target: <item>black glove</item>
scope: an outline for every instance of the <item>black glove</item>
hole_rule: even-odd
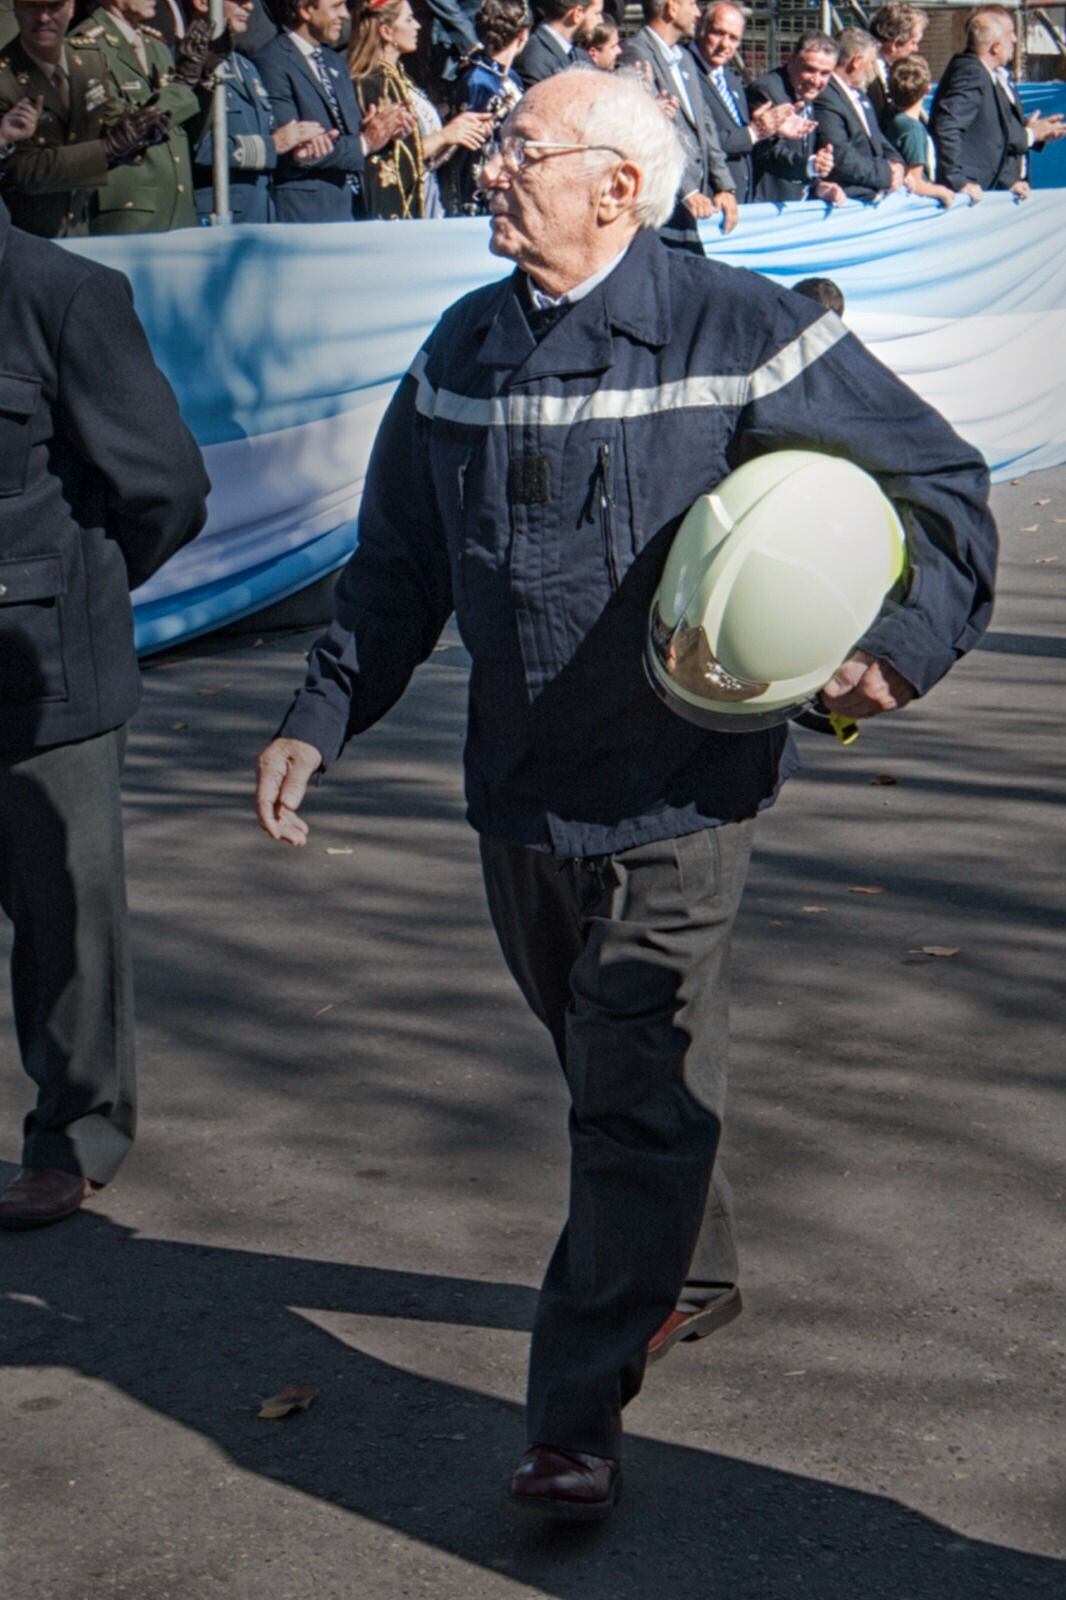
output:
[[[152,146],[165,141],[171,120],[171,114],[153,106],[143,106],[126,112],[101,131],[108,168],[124,163]]]
[[[197,17],[189,23],[184,37],[176,42],[174,79],[192,88],[198,86],[208,74],[207,62],[212,50],[211,30],[213,25],[208,19]]]

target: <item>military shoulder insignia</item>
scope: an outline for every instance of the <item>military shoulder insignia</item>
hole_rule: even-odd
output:
[[[155,28],[141,23],[139,31],[143,34],[165,44],[166,42],[165,36]]]
[[[96,43],[104,37],[105,33],[104,27],[99,24],[86,24],[72,36],[81,41]]]

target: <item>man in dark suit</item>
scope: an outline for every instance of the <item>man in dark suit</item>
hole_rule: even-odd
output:
[[[813,130],[813,124],[797,116],[792,104],[774,105],[765,100],[753,117],[743,81],[731,64],[741,45],[745,26],[745,13],[731,0],[719,0],[703,13],[694,39],[689,47],[700,72],[705,101],[735,186],[737,202],[742,205],[754,199],[754,145],[779,133],[801,138]]]
[[[738,220],[736,188],[712,120],[701,83],[701,75],[690,53],[682,45],[692,38],[700,18],[699,0],[643,0],[644,27],[626,43],[618,66],[637,69],[646,75],[672,119],[686,158],[675,213],[661,233],[664,242],[703,254],[696,222],[719,211],[723,214],[723,232],[730,233]]]
[[[889,108],[889,73],[894,62],[919,51],[928,23],[927,13],[901,0],[889,0],[874,13],[870,21],[869,30],[878,45],[874,65],[874,73],[867,87],[867,92],[879,120],[883,120]]]
[[[119,789],[126,725],[140,698],[129,593],[199,531],[205,520],[208,485],[199,450],[181,420],[173,393],[153,360],[121,274],[15,229],[0,203],[0,335],[4,372],[0,376],[0,905],[15,927],[11,961],[15,1024],[23,1066],[38,1088],[37,1103],[25,1121],[21,1172],[0,1197],[0,1226],[29,1227],[55,1222],[75,1211],[92,1188],[109,1182],[130,1147],[134,1131],[133,1019]]]
[[[317,122],[326,133],[286,154],[279,163],[275,179],[277,217],[280,222],[350,221],[362,214],[359,204],[360,180],[368,155],[411,130],[412,120],[405,107],[373,108],[365,118],[361,115],[344,57],[333,47],[340,38],[348,18],[346,0],[275,0],[274,10],[285,28],[255,59],[269,94],[277,123]]]
[[[829,36],[811,31],[800,38],[791,57],[783,65],[766,73],[749,87],[748,100],[754,118],[763,106],[790,108],[807,126],[802,135],[780,131],[758,144],[754,156],[755,199],[765,201],[784,202],[816,198],[843,201],[842,191],[825,183],[832,164],[832,154],[816,152],[813,102],[830,78],[839,53],[837,45]]]
[[[515,63],[515,69],[527,89],[534,84],[578,63],[592,64],[591,59],[578,42],[579,38],[592,33],[603,17],[603,0],[589,0],[585,5],[570,0],[539,0],[535,10],[542,20],[532,34],[525,48]]]
[[[938,151],[938,178],[952,189],[979,201],[984,190],[1010,190],[1020,199],[1029,196],[1028,170],[1031,150],[1066,135],[1066,128],[1060,115],[1025,119],[1010,84],[1009,67],[1016,46],[1013,16],[1001,7],[985,7],[973,15],[967,28],[967,51],[952,58],[941,78],[930,115],[930,129]]]
[[[874,73],[877,45],[871,35],[858,28],[847,28],[839,36],[840,55],[834,73],[815,101],[814,112],[818,126],[817,139],[819,148],[832,150],[833,162],[828,181],[836,183],[849,198],[871,200],[902,187],[906,169],[903,159],[883,134],[874,107],[864,91]]]

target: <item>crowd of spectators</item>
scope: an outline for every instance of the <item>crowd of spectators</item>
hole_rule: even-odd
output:
[[[212,107],[218,85],[226,99],[230,204],[234,222],[402,219],[479,214],[479,167],[498,145],[500,127],[528,87],[555,73],[575,69],[636,74],[674,125],[687,158],[675,213],[662,232],[668,243],[699,249],[698,221],[716,215],[727,233],[748,201],[871,202],[902,188],[949,206],[960,195],[974,203],[989,189],[1027,196],[1033,152],[1066,133],[1060,115],[1024,117],[1010,73],[1015,44],[1014,15],[1001,5],[980,6],[968,20],[965,50],[948,63],[927,116],[930,72],[921,50],[927,15],[901,0],[882,5],[865,31],[848,26],[835,37],[808,31],[782,64],[750,82],[741,70],[746,12],[729,0],[643,0],[644,26],[625,38],[616,0],[535,0],[535,15],[517,0],[459,0],[224,0],[225,32],[213,38],[206,0],[110,0],[79,16],[76,0],[0,0],[0,192],[19,228],[47,237],[162,231],[209,221],[216,210]]]

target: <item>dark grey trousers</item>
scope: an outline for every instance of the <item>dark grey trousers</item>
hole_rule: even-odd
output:
[[[572,860],[482,839],[482,860],[490,911],[508,965],[531,1007],[551,1032],[571,1091],[570,1213],[544,1278],[532,1338],[527,1412],[529,1441],[605,1456],[620,1454],[621,1408],[640,1390],[647,1341],[683,1296],[686,1282],[697,1301],[700,1285],[734,1281],[736,1270],[727,1192],[709,1188],[727,1089],[729,942],[750,858],[753,819],[597,858]]]
[[[120,776],[125,747],[124,728],[88,740],[20,755],[0,754],[0,904],[14,926],[11,972],[16,1030],[24,1068],[37,1086],[37,1102],[24,1125],[23,1165],[64,1170],[104,1184],[113,1177],[132,1142],[135,1127],[132,987],[120,803]]]

